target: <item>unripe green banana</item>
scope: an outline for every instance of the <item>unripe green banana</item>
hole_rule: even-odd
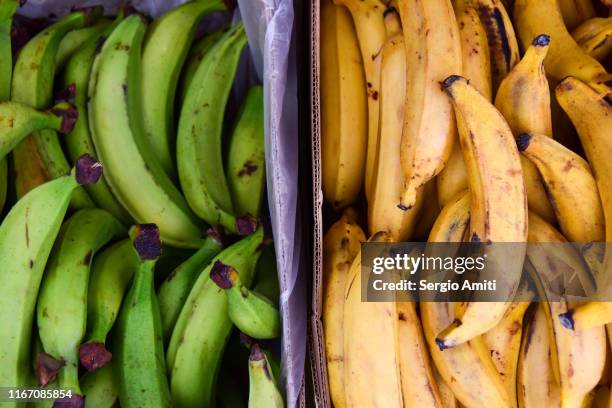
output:
[[[0,226],[0,262],[2,269],[0,276],[0,350],[0,382],[1,386],[22,387],[27,386],[30,373],[30,343],[33,319],[40,283],[47,260],[69,204],[70,198],[77,186],[96,182],[102,175],[102,166],[90,156],[84,156],[78,160],[75,168],[71,173],[44,184],[34,189],[15,204]]]
[[[82,365],[89,371],[96,370],[103,366],[110,360],[111,355],[105,348],[107,336],[114,324],[123,299],[139,263],[130,241],[126,239],[114,244],[95,256],[91,268],[87,298],[87,320],[86,341],[80,346],[79,357]]]
[[[180,73],[194,38],[198,24],[204,16],[212,12],[227,10],[228,8],[223,0],[203,0],[188,3],[172,9],[161,16],[151,24],[146,37],[142,57],[142,109],[144,121],[145,138],[162,167],[171,178],[176,179],[176,171],[173,158],[174,132],[174,125],[175,93]]]
[[[98,209],[85,209],[77,212],[65,222],[56,241],[49,260],[39,294],[37,309],[37,322],[40,336],[45,352],[52,357],[65,363],[59,373],[59,385],[80,395],[78,375],[79,359],[79,347],[86,330],[87,306],[87,295],[91,261],[97,250],[113,239],[125,234],[126,232],[119,222],[108,212]]]
[[[83,154],[94,154],[95,150],[89,126],[89,121],[87,109],[87,97],[89,80],[94,60],[100,45],[123,18],[118,16],[113,23],[106,26],[104,30],[100,31],[70,58],[63,72],[63,85],[73,96],[74,103],[79,113],[79,117],[72,132],[65,139],[68,157],[72,162]],[[107,210],[125,225],[133,224],[133,219],[113,195],[106,180],[102,179],[99,183],[86,187],[86,190],[98,207]]]
[[[214,263],[220,261],[231,266],[240,273],[240,278],[245,285],[250,285],[253,279],[254,271],[264,240],[263,228],[259,228],[255,233],[244,238],[221,252],[201,274],[196,281],[182,309],[172,334],[167,352],[167,359],[171,382],[171,391],[175,405],[186,408],[193,407],[212,406],[217,375],[225,346],[233,326],[227,312],[228,308],[227,296],[210,280],[210,272]]]
[[[73,12],[42,31],[28,42],[21,50],[16,61],[13,73],[11,96],[12,100],[29,105],[37,109],[47,109],[51,104],[55,71],[55,61],[60,42],[67,32],[88,25],[100,15],[102,10],[99,6]],[[16,188],[18,197],[22,197],[25,193],[43,182],[63,176],[69,172],[70,166],[64,154],[59,140],[55,131],[47,130],[37,132],[24,140],[16,147],[13,153],[16,176]],[[84,190],[79,188],[73,194],[71,206],[75,208],[94,207],[93,203]]]
[[[10,94],[13,65],[12,52],[11,32],[13,17],[19,5],[19,0],[0,0],[0,102],[8,101]],[[0,211],[2,211],[6,198],[8,181],[7,178],[8,171],[7,162],[4,158],[0,160]]]
[[[65,134],[71,131],[77,119],[78,114],[74,107],[68,103],[62,102],[56,105],[48,111],[39,111],[27,105],[16,102],[0,102],[0,158],[5,157],[22,140],[31,133],[46,129],[60,132]]]
[[[114,364],[118,376],[120,405],[124,408],[141,408],[148,407],[163,408],[172,406],[166,373],[160,316],[154,285],[154,270],[155,264],[161,253],[160,232],[153,223],[134,226],[129,233],[140,262],[131,287],[120,311],[114,336]]]
[[[211,228],[208,233],[209,235],[201,248],[188,259],[171,272],[163,281],[158,290],[158,297],[160,308],[162,328],[164,341],[168,341],[183,306],[195,281],[198,277],[202,270],[206,268],[214,256],[215,256],[222,250],[223,246],[222,238],[215,230]]]
[[[179,100],[183,102],[188,91],[196,71],[201,61],[208,52],[222,37],[227,30],[227,26],[222,28],[207,35],[195,42],[190,51],[181,74],[180,85],[180,95]]]
[[[202,245],[201,229],[196,218],[191,212],[184,199],[160,166],[145,138],[142,124],[140,80],[141,64],[141,47],[146,28],[145,24],[138,15],[131,15],[122,21],[107,39],[95,60],[90,80],[88,109],[91,132],[99,158],[107,169],[106,180],[115,196],[138,222],[152,222],[159,226],[163,242],[173,246],[198,248]]]
[[[111,363],[93,372],[86,373],[81,380],[81,389],[85,398],[85,408],[112,408],[118,400],[118,385],[115,376],[113,364]]]
[[[249,359],[249,395],[248,408],[281,408],[285,406],[282,395],[278,389],[273,376],[265,353],[261,350],[256,343],[251,348],[251,353]]]
[[[230,140],[226,172],[235,214],[239,216],[248,215],[259,217],[265,189],[264,113],[263,90],[262,86],[254,86],[248,92],[236,125]]]
[[[59,71],[67,62],[72,56],[76,52],[92,40],[92,39],[97,37],[106,30],[111,21],[106,19],[101,19],[93,25],[68,32],[60,42],[56,57],[56,70]]]
[[[255,277],[255,281],[253,286],[253,290],[269,299],[275,304],[279,304],[280,289],[275,252],[273,246],[268,246],[263,250],[256,267]]]
[[[197,215],[212,225],[221,225],[230,232],[236,232],[236,223],[230,194],[225,174],[222,151],[222,142],[224,112],[242,51],[246,43],[246,37],[243,24],[239,23],[231,29],[223,37],[204,57],[197,70],[187,94],[181,111],[177,139],[177,163],[180,183],[188,203]]]
[[[218,286],[225,291],[227,298],[228,314],[231,320],[240,331],[255,339],[272,339],[278,337],[280,333],[280,315],[278,309],[273,306],[272,302],[255,292],[252,292],[242,284],[238,272],[232,267],[217,261],[213,266],[210,273],[211,280]]]

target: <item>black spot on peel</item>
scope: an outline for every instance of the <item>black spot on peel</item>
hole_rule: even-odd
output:
[[[252,175],[256,170],[257,172],[258,167],[255,163],[250,160],[247,160],[239,171],[237,176],[242,177]]]
[[[136,236],[134,239],[133,244],[141,260],[153,260],[159,258],[161,255],[162,250],[159,230],[156,224],[141,224],[136,226],[137,230]]]
[[[89,265],[91,261],[92,257],[92,252],[91,250],[84,256],[83,260],[83,264],[85,265]]]
[[[32,269],[33,269],[34,265],[34,260],[30,259],[29,262],[29,268]]]
[[[125,82],[123,85],[122,83],[122,89],[124,96],[127,96],[128,90],[128,86]]]
[[[405,321],[407,320],[406,317],[403,312],[400,312],[398,315],[398,319],[401,321]]]
[[[532,137],[530,134],[524,133],[520,135],[519,135],[516,141],[518,149],[522,152],[526,150],[529,147]]]

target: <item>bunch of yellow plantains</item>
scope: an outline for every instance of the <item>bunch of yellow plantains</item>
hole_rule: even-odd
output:
[[[321,85],[322,185],[330,224],[323,240],[324,272],[323,321],[329,390],[334,407],[612,407],[610,357],[606,328],[612,331],[612,302],[533,301],[523,293],[520,300],[500,302],[364,302],[361,297],[361,242],[402,242],[573,243],[612,242],[612,74],[611,1],[527,0],[321,0]],[[535,245],[526,245],[503,264],[504,279],[516,292],[521,290],[522,271],[544,274],[556,258],[571,266],[585,294],[606,289],[612,281],[612,249],[598,253],[560,249],[553,257]]]

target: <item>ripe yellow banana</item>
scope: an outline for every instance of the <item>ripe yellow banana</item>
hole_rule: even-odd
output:
[[[444,408],[443,400],[433,373],[428,350],[414,302],[398,302],[396,306],[397,310],[400,372],[402,387],[403,404],[404,408],[419,408],[423,407]]]
[[[574,39],[587,53],[600,62],[605,60],[608,55],[612,52],[612,17],[603,18],[601,17],[594,17],[585,21],[573,30],[571,34]]]
[[[533,38],[541,33],[545,33],[550,36],[551,40],[549,52],[544,62],[547,74],[554,84],[568,76],[574,76],[586,82],[600,93],[606,95],[612,92],[612,83],[607,82],[612,78],[602,65],[579,46],[565,27],[559,6],[556,0],[541,0],[537,1],[523,0],[515,0],[514,21],[521,41],[525,49],[530,44]]]
[[[495,90],[506,76],[518,62],[520,57],[518,43],[513,25],[504,4],[499,0],[470,0],[478,12],[481,20],[486,28],[491,58],[492,69],[493,89]]]
[[[361,51],[365,74],[367,99],[368,121],[365,174],[365,186],[366,198],[370,197],[370,189],[374,174],[374,170],[378,147],[379,94],[380,90],[380,69],[381,65],[380,52],[386,38],[386,33],[383,14],[386,8],[383,2],[379,0],[334,0],[336,4],[344,5],[352,15]]]
[[[543,305],[537,305],[532,319],[525,323],[525,334],[522,341],[518,364],[517,383],[518,408],[537,408],[542,407],[561,408],[560,393],[559,385],[554,376],[551,366],[551,351],[548,324]]]
[[[467,79],[457,76],[451,76],[444,81],[443,86],[452,101],[456,115],[462,150],[466,163],[471,196],[470,240],[484,242],[510,242],[514,243],[527,242],[527,202],[519,155],[511,130],[501,115],[490,102],[468,83]],[[456,316],[456,320],[437,337],[438,344],[442,349],[458,345],[491,329],[501,320],[509,304],[505,302],[470,302],[461,315]],[[510,300],[518,287],[521,274],[524,255],[524,249],[519,246],[515,248],[510,259],[504,254],[493,251],[488,255],[488,271],[503,271],[504,286]]]
[[[473,407],[512,407],[511,402],[500,376],[492,360],[489,351],[480,335],[470,340],[453,348],[441,351],[436,344],[436,335],[454,320],[454,302],[437,302],[420,302],[420,311],[423,328],[432,358],[438,371],[459,402],[466,406]],[[470,215],[470,194],[465,190],[452,199],[442,210],[431,231],[428,242],[461,242],[465,232],[468,228]]]
[[[564,22],[568,30],[572,30],[586,20],[595,17],[596,13],[591,0],[557,0]]]
[[[549,36],[542,34],[534,38],[521,60],[501,83],[494,103],[507,121],[515,137],[526,132],[532,132],[552,136],[552,128],[549,85],[544,70],[543,62],[548,52],[550,40]],[[535,166],[522,156],[521,160],[529,208],[550,223],[555,223],[555,215],[546,193],[540,176]]]
[[[367,116],[366,89],[363,63],[353,22],[350,14],[346,8],[333,4],[332,0],[324,0],[321,4],[321,120],[322,184],[325,199],[336,209],[352,204],[357,198],[362,188],[364,172],[367,138]]]
[[[370,407],[401,408],[403,403],[399,366],[398,320],[395,302],[362,302],[361,295],[362,276],[360,254],[358,254],[352,264],[349,273],[345,295],[344,314],[344,365],[345,397],[346,407]],[[371,238],[368,242],[390,242],[390,236],[384,233],[380,233]]]
[[[511,303],[503,318],[497,325],[482,336],[497,369],[500,374],[507,391],[512,401],[512,406],[517,406],[516,396],[517,392],[516,384],[517,378],[517,367],[520,349],[523,324],[523,317],[530,303],[526,301],[516,301]]]
[[[517,143],[522,153],[535,165],[542,176],[562,232],[570,241],[583,243],[604,241],[604,218],[596,183],[588,163],[578,155],[551,138],[536,134],[524,134],[518,137]]]
[[[327,365],[327,371],[331,397],[334,406],[340,408],[346,407],[344,395],[344,364],[343,360],[344,340],[343,322],[345,289],[349,270],[353,261],[359,252],[361,242],[365,240],[365,235],[355,220],[356,215],[353,209],[348,208],[337,222],[332,225],[325,235],[323,242],[323,263],[324,294],[323,301],[323,326],[325,338],[325,346]]]
[[[582,407],[591,390],[597,385],[605,365],[607,348],[605,326],[600,326],[582,330],[571,330],[563,326],[565,322],[561,316],[566,316],[572,305],[564,301],[551,301],[541,303],[544,305],[552,340],[551,351],[553,371],[559,378],[561,390],[561,403],[563,408]],[[538,246],[531,245],[527,253],[529,261],[526,265],[528,269],[533,269],[532,275],[546,277],[545,281],[551,282],[561,265],[555,261],[559,258],[560,250],[538,250]],[[529,241],[533,243],[564,243],[568,242],[555,229],[531,213],[529,219]],[[573,268],[578,268],[581,260],[573,261]],[[547,295],[540,290],[540,295],[545,299]],[[583,273],[576,269],[575,273]],[[572,265],[571,261],[564,264]],[[582,264],[583,269],[587,268]]]
[[[399,204],[404,211],[413,207],[417,200],[418,193],[425,184],[440,172],[448,160],[455,137],[455,122],[450,102],[438,84],[449,75],[461,73],[462,64],[460,35],[458,26],[450,0],[397,0],[397,5],[401,18],[406,48],[407,66],[404,124],[401,144],[400,157],[405,177],[402,197]]]
[[[486,29],[480,18],[476,9],[470,0],[454,0],[454,6],[455,12],[460,31],[462,58],[463,74],[478,91],[490,101],[492,98],[491,62]],[[466,169],[458,139],[456,138],[447,163],[437,177],[438,201],[442,207],[458,193],[468,186]]]
[[[423,200],[420,193],[415,206],[411,211],[403,211],[397,207],[402,193],[404,176],[398,152],[401,144],[404,112],[406,81],[406,55],[399,17],[394,8],[385,13],[385,23],[388,38],[381,52],[381,69],[379,135],[379,147],[375,161],[374,177],[371,182],[371,193],[368,198],[368,227],[371,235],[380,232],[386,232],[390,234],[394,241],[404,241],[411,238]]]

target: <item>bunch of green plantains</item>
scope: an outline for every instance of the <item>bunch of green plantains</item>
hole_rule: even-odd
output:
[[[263,87],[254,86],[244,92],[234,82],[247,55],[245,30],[241,22],[211,30],[208,15],[233,9],[221,0],[193,1],[168,11],[153,22],[126,6],[113,17],[102,17],[102,7],[76,9],[56,21],[39,24],[17,15],[19,0],[0,0],[0,335],[0,387],[16,391],[36,388],[53,397],[39,401],[2,399],[0,406],[109,407],[206,407],[219,406],[280,407],[284,404],[279,385],[278,340],[282,328],[278,308],[279,288],[274,251],[269,232],[263,225],[265,187]],[[27,41],[22,41],[26,25],[30,31]]]

